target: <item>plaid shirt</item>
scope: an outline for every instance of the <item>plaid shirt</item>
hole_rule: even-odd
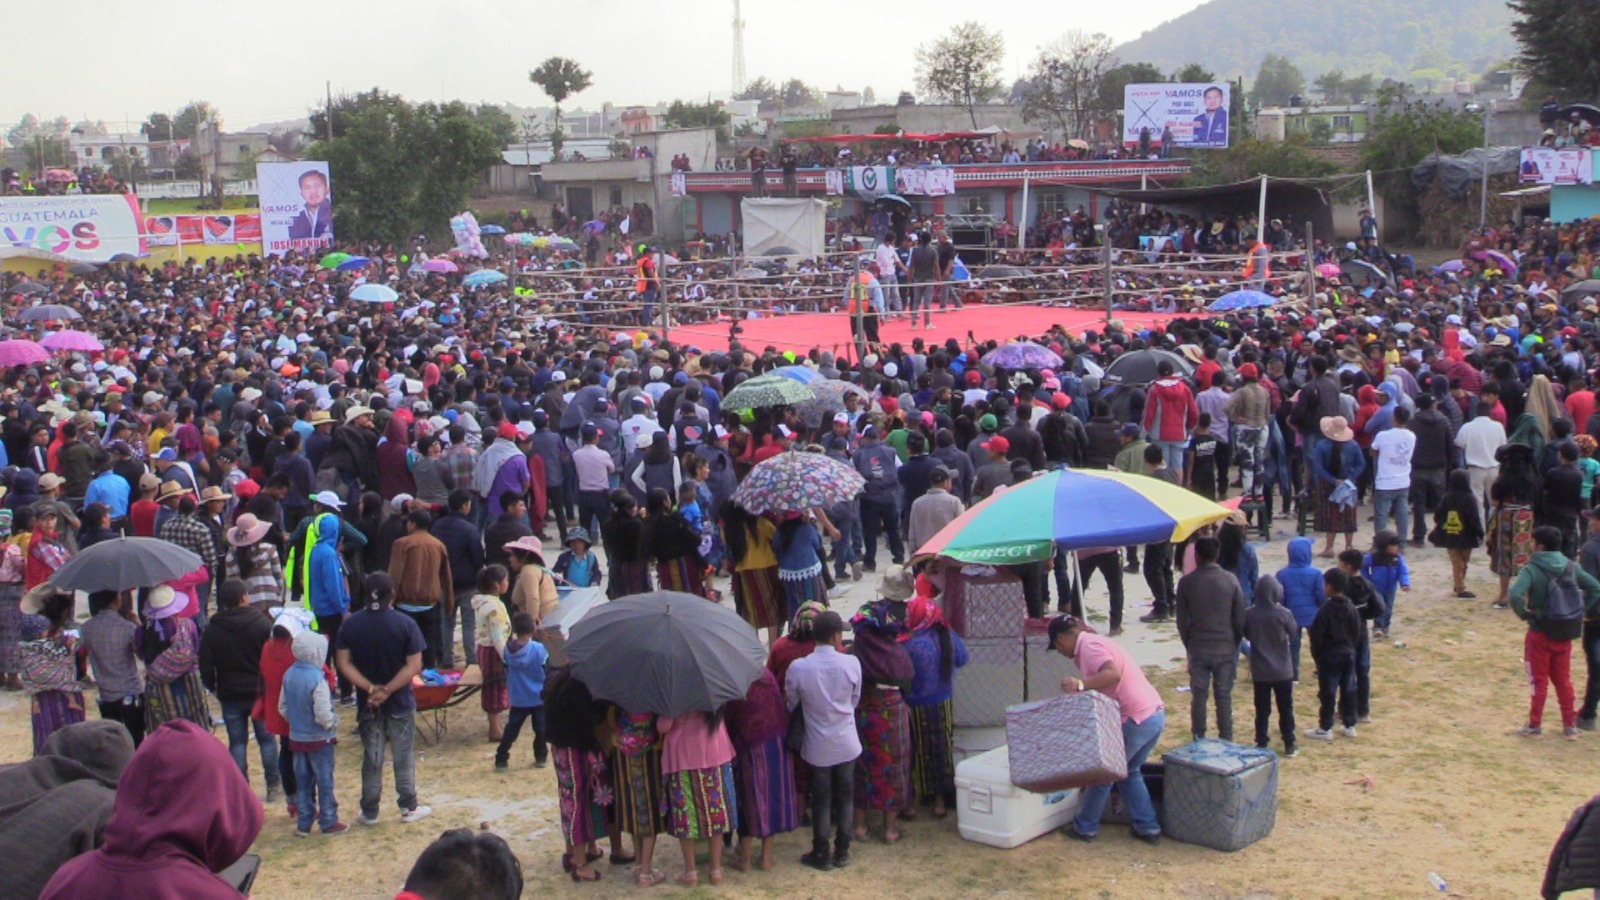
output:
[[[211,530],[195,515],[179,515],[171,516],[162,526],[157,537],[189,550],[199,555],[214,580],[219,572],[217,547]]]
[[[470,489],[473,482],[475,468],[478,458],[478,453],[465,443],[451,448],[442,455],[441,460],[452,484],[458,489]]]

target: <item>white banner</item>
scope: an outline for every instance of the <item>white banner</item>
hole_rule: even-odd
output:
[[[1146,137],[1151,148],[1160,147],[1166,141],[1179,148],[1226,148],[1229,144],[1230,84],[1221,83],[1165,84],[1128,84],[1124,89],[1123,144],[1138,147]]]
[[[114,255],[123,254],[138,257],[145,255],[143,220],[134,194],[93,194],[56,196],[0,197],[0,256],[7,250],[32,250],[49,252],[71,260],[95,263],[109,261]]]
[[[1571,185],[1592,183],[1592,150],[1585,148],[1566,148],[1531,147],[1520,150],[1520,183],[1531,184],[1552,184]]]
[[[263,254],[280,256],[292,251],[316,254],[334,247],[334,237],[328,164],[319,160],[291,163],[259,163],[257,168],[262,224]]]
[[[918,168],[896,167],[895,172],[896,193],[905,196],[923,196],[938,197],[951,195],[955,192],[954,179],[954,170],[948,167],[926,168]]]
[[[877,198],[893,192],[895,184],[894,167],[880,165],[878,166],[859,166],[851,167],[847,170],[846,189],[862,197]]]
[[[685,173],[681,171],[676,171],[670,174],[669,184],[670,196],[679,197],[683,197],[687,195],[686,178]]]
[[[845,172],[840,169],[827,169],[825,173],[825,191],[827,195],[834,196],[842,195],[844,191]]]

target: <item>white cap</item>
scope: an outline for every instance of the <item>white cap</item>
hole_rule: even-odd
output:
[[[842,411],[835,414],[832,421],[837,424],[849,424],[849,417],[848,413]]]
[[[312,501],[318,504],[334,509],[342,509],[345,505],[343,500],[337,494],[330,490],[325,490],[316,494],[311,497]]]

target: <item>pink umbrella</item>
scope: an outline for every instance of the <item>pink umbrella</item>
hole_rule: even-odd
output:
[[[52,358],[50,352],[35,342],[23,340],[0,340],[0,366],[8,367],[47,362]]]
[[[1330,278],[1340,276],[1340,270],[1338,265],[1331,263],[1323,263],[1315,267],[1315,272],[1319,275]]]
[[[1517,272],[1517,267],[1514,261],[1504,254],[1495,250],[1481,250],[1473,254],[1473,258],[1482,261],[1491,261],[1509,277],[1515,278]]]
[[[102,351],[105,346],[93,336],[83,331],[67,329],[51,334],[39,342],[40,346],[53,351],[80,352],[88,353]]]
[[[442,258],[433,258],[425,262],[422,267],[424,271],[435,273],[454,273],[459,271],[458,266],[450,260]]]

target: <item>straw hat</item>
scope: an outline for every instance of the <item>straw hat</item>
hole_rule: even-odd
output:
[[[912,574],[906,567],[899,565],[891,565],[885,571],[878,588],[879,596],[892,601],[901,601],[909,599],[914,594],[914,583]]]
[[[1329,440],[1341,442],[1352,440],[1355,435],[1344,416],[1332,416],[1323,418],[1320,423],[1320,429],[1323,435]]]
[[[334,420],[330,412],[325,409],[317,409],[310,414],[309,420],[309,424],[314,427],[324,424],[332,424]]]
[[[232,499],[233,495],[225,491],[221,487],[215,486],[207,486],[202,491],[199,497],[199,501],[202,505],[213,502],[221,502]]]
[[[167,499],[189,493],[188,489],[184,487],[178,482],[174,480],[169,480],[162,483],[155,499],[158,503],[163,502]]]
[[[175,616],[184,611],[187,604],[187,597],[180,598],[176,591],[169,585],[158,585],[150,591],[145,608],[144,615],[147,620],[158,620]]]
[[[251,513],[245,513],[240,515],[234,527],[229,529],[226,533],[226,539],[231,546],[238,547],[249,546],[258,543],[267,534],[272,524],[262,521]]]

